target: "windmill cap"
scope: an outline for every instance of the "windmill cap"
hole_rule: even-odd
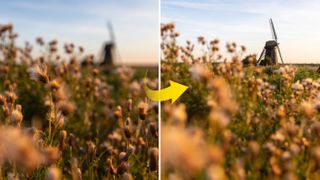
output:
[[[265,45],[267,47],[273,47],[278,45],[278,43],[274,40],[269,40],[271,41],[267,41]]]

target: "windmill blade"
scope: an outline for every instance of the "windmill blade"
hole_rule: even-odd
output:
[[[283,60],[279,46],[277,46],[277,47],[279,54],[282,64],[284,64]]]
[[[270,17],[270,21],[268,22],[270,22],[270,26],[272,35],[272,38],[277,42],[278,39],[277,38],[276,32],[274,26],[272,19]]]
[[[255,64],[258,65],[259,65],[262,60],[262,58],[265,52],[265,48],[263,48],[263,51],[262,51],[257,63]]]
[[[107,23],[107,26],[109,31],[110,37],[112,42],[115,43],[115,37],[112,24],[110,21]]]

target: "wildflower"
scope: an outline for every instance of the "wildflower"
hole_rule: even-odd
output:
[[[222,129],[226,128],[230,121],[227,115],[224,113],[220,111],[211,111],[210,116],[209,114],[210,123],[212,123],[212,127],[217,127]]]
[[[184,127],[185,123],[187,119],[186,106],[183,104],[179,104],[177,107],[172,110],[172,114],[170,118],[171,123],[179,127]]]
[[[60,131],[60,136],[59,147],[60,151],[64,151],[66,147],[66,143],[67,133],[65,130],[61,130],[63,131]]]
[[[107,165],[109,168],[110,173],[112,174],[116,174],[117,172],[116,168],[114,168],[111,158],[110,160],[108,157],[107,161]]]
[[[94,142],[90,141],[87,141],[87,146],[89,155],[94,155],[96,152],[96,144],[95,146]]]
[[[241,46],[241,51],[244,52],[246,51],[246,47],[242,45]]]
[[[45,84],[49,82],[49,79],[46,65],[44,64],[37,64],[35,65],[30,68],[29,68],[28,72],[30,77],[30,79],[37,81],[39,81]]]
[[[56,162],[57,162],[60,157],[61,154],[60,153],[59,149],[55,147],[49,146],[44,149],[42,153],[43,153],[44,157],[44,162],[42,162],[46,165],[50,165]]]
[[[17,128],[5,128],[1,127],[0,130],[0,164],[4,163],[5,162],[12,162],[21,170],[28,172],[30,172],[41,165],[43,156],[36,146],[32,143],[31,139],[27,137],[28,136],[22,134],[21,130]]]
[[[48,85],[48,87],[52,90],[57,90],[61,87],[61,83],[57,80],[56,79],[51,81],[50,81]]]
[[[205,80],[205,81],[209,79],[211,75],[211,72],[209,68],[202,64],[198,63],[194,64],[189,70],[190,74],[191,74],[191,78],[197,81],[201,80]]]
[[[22,123],[23,116],[21,112],[21,105],[16,105],[16,107],[11,113],[11,118],[10,116],[11,122],[12,124],[18,127],[22,126],[21,125],[21,121]]]
[[[129,90],[130,88],[130,93],[134,96],[138,96],[141,91],[141,87],[139,83],[137,81],[133,81],[130,85]]]
[[[311,118],[315,112],[315,110],[312,104],[308,102],[303,102],[302,104],[301,102],[301,106],[300,104],[302,114],[308,118]]]
[[[120,119],[122,118],[122,110],[121,106],[117,106],[115,111],[114,114],[115,118],[119,120]]]
[[[44,41],[43,38],[39,37],[38,38],[37,36],[36,41],[40,46],[43,46],[44,45]]]
[[[117,174],[120,174],[121,175],[128,171],[129,167],[129,163],[124,161],[122,162],[121,162],[117,169]]]
[[[154,148],[156,147],[149,149],[148,154],[149,158],[150,170],[152,171],[156,171],[158,168],[158,157],[159,155],[158,148]]]
[[[135,151],[135,147],[133,145],[129,145],[127,148],[126,153],[128,156],[134,153]]]
[[[133,178],[131,174],[126,172],[126,173],[123,174],[122,179],[125,180],[133,180]]]
[[[124,129],[124,133],[127,139],[128,138],[129,139],[131,137],[132,133],[132,128],[131,119],[128,117],[125,122]]]
[[[82,176],[81,169],[79,168],[75,168],[72,172],[72,179],[75,180],[82,180]]]
[[[149,124],[149,129],[151,134],[155,137],[158,137],[158,128],[156,123],[152,122]]]
[[[61,173],[59,168],[55,167],[50,167],[52,168],[49,168],[45,179],[48,180],[60,180],[61,178]]]
[[[130,113],[132,110],[132,102],[133,104],[132,99],[128,99],[127,105],[127,109]]]
[[[123,161],[127,161],[127,156],[126,152],[121,152],[119,155],[119,161],[122,162]]]
[[[73,103],[65,101],[60,103],[59,102],[58,107],[59,111],[65,116],[69,115],[70,113],[74,112],[75,108]]]
[[[67,99],[67,91],[65,87],[66,86],[63,86],[58,89],[54,91],[53,91],[52,96],[52,100],[55,104],[56,103],[63,101]]]
[[[145,120],[148,113],[148,105],[147,103],[142,101],[143,102],[140,102],[138,106],[139,112],[139,116],[141,120]]]
[[[280,106],[277,112],[277,115],[280,119],[284,118],[286,114],[284,106]]]
[[[227,178],[225,174],[224,170],[221,166],[217,165],[212,165],[209,167],[208,168],[206,172],[207,179],[214,180],[226,180]]]
[[[58,128],[62,128],[64,126],[65,122],[65,118],[60,111],[59,111],[56,116],[53,116],[52,119],[53,119],[52,121],[54,125]]]
[[[199,36],[198,38],[198,42],[203,45],[204,45],[206,41],[204,37],[203,36]]]
[[[81,46],[79,46],[79,52],[82,53],[84,52],[84,48]]]
[[[161,162],[162,168],[168,168],[172,167],[172,168],[181,170],[190,174],[192,174],[198,171],[203,168],[206,162],[206,156],[204,155],[203,148],[204,148],[202,143],[199,139],[195,139],[183,129],[167,126],[162,126],[161,148],[162,146],[161,153]]]

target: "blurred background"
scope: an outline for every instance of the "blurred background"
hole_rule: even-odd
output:
[[[107,0],[109,1],[97,0],[88,1],[82,0],[53,0],[43,1],[31,0],[27,1],[14,0],[10,1],[2,1],[0,8],[0,23],[13,23],[15,31],[19,33],[18,44],[23,45],[27,40],[34,45],[36,37],[42,37],[47,42],[54,39],[58,40],[61,46],[65,43],[73,43],[84,47],[86,53],[91,53],[95,55],[99,55],[103,49],[104,43],[112,41],[111,37],[112,35],[107,26],[107,22],[110,22],[114,33],[114,40],[117,48],[116,53],[116,64],[157,65],[158,59],[158,39],[159,35],[158,10],[158,0],[125,0],[121,1],[115,0]],[[34,53],[37,53],[36,48]]]

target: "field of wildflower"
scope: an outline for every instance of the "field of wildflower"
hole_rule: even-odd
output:
[[[161,121],[161,179],[215,179],[219,180],[228,179],[319,179],[320,173],[320,74],[316,72],[316,67],[289,66],[275,66],[259,67],[255,65],[256,59],[254,55],[246,55],[246,48],[235,43],[227,43],[226,48],[227,53],[223,53],[218,38],[211,41],[199,36],[197,43],[186,42],[185,46],[178,45],[179,33],[175,31],[175,24],[161,24],[161,70],[162,86],[167,86],[170,79],[190,87],[175,104],[167,103],[162,104]]]
[[[95,63],[97,57],[85,53],[85,48],[68,43],[62,45],[56,40],[46,41],[40,37],[33,43],[26,42],[24,46],[17,46],[18,34],[14,32],[12,24],[0,24],[0,148],[0,179],[45,179],[49,180],[70,179],[78,180],[85,179],[158,179],[158,110],[157,103],[148,102],[142,88],[145,69],[139,70],[128,67],[102,67]],[[149,86],[157,87],[157,70],[149,70]]]

